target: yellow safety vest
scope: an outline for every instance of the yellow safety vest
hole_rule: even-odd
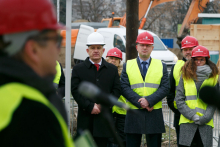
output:
[[[203,116],[205,113],[207,106],[207,104],[202,101],[199,97],[199,95],[197,95],[197,91],[195,83],[192,79],[188,80],[183,79],[184,84],[185,94],[186,98],[185,101],[187,105],[190,109],[194,109],[198,112],[196,114],[200,116]],[[217,77],[207,79],[203,82],[200,88],[200,89],[204,86],[213,86],[213,87],[217,84],[218,78],[218,76],[215,76]],[[192,123],[195,122],[186,118],[182,115],[181,114],[179,124],[186,123]],[[213,120],[212,118],[206,125],[208,125],[212,127],[214,127]]]
[[[0,127],[0,131],[6,128],[10,123],[12,119],[14,113],[19,106],[22,101],[23,98],[41,103],[49,108],[56,117],[60,125],[60,127],[62,131],[63,136],[65,145],[67,147],[74,147],[74,145],[69,133],[68,134],[68,129],[66,124],[63,118],[56,108],[44,97],[44,95],[37,90],[29,86],[23,84],[17,83],[10,83],[0,87],[0,93],[1,97],[0,102]]]
[[[114,105],[112,109],[112,113],[114,113],[114,112],[118,114],[126,115],[127,111],[123,108],[121,108],[119,107]],[[126,104],[126,99],[121,95],[118,100],[118,101]]]
[[[183,66],[185,63],[183,60],[178,60],[174,67],[173,72],[173,76],[175,80],[175,88],[176,86],[175,91],[175,97],[176,95],[176,89],[179,83],[181,75],[180,71]],[[174,106],[177,110],[176,102],[174,99]]]
[[[143,80],[141,73],[138,66],[137,59],[129,60],[127,61],[126,68],[126,72],[128,76],[129,82],[132,90],[142,97],[145,97],[151,95],[155,92],[156,92],[160,85],[162,77],[163,77],[163,66],[161,60],[159,60],[151,58],[151,62],[149,67],[148,68],[147,74],[144,81]],[[162,108],[162,101],[159,102],[153,106],[155,108],[153,109],[158,109]],[[132,102],[127,102],[128,105],[133,109],[139,109],[131,103]]]
[[[57,65],[56,64],[56,69],[57,73],[56,74],[53,82],[55,86],[56,90],[58,87],[61,75],[61,69],[60,65],[58,61],[56,61]]]

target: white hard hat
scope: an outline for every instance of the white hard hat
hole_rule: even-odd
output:
[[[104,41],[104,37],[99,33],[98,32],[94,32],[92,33],[88,36],[86,45],[88,46],[91,45],[105,45]]]

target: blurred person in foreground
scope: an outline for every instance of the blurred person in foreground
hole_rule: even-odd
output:
[[[126,135],[124,131],[125,120],[126,114],[126,110],[117,106],[113,106],[112,109],[116,131],[117,135],[118,133],[124,145],[125,147],[126,145]],[[123,68],[122,55],[122,51],[115,47],[115,48],[110,49],[107,54],[106,59],[107,62],[112,64],[116,66],[118,69],[118,73],[120,77]],[[118,146],[115,140],[111,138],[109,142],[110,142],[108,147],[118,147]],[[126,99],[121,95],[118,100],[119,102],[126,103]]]
[[[49,0],[1,0],[0,4],[0,78],[0,147],[36,147],[47,147],[51,146],[56,147],[74,147],[73,142],[68,132],[66,111],[61,100],[57,95],[53,82],[56,71],[55,67],[57,58],[60,51],[60,46],[62,39],[58,33],[58,30],[64,28],[63,26],[57,23],[55,13],[53,6]]]
[[[181,114],[179,123],[180,127],[180,136],[179,141],[180,147],[208,147],[212,146],[213,136],[213,128],[214,126],[213,121],[213,117],[216,107],[212,105],[209,105],[201,100],[198,94],[201,88],[206,85],[213,86],[211,87],[217,86],[218,76],[218,70],[215,64],[208,59],[210,58],[208,49],[202,46],[198,46],[193,49],[192,54],[192,59],[188,61],[184,65],[181,70],[182,75],[179,82],[175,99],[178,109]]]
[[[181,51],[183,55],[183,56],[182,60],[178,60],[176,64],[172,66],[170,74],[170,90],[168,95],[167,96],[167,102],[169,107],[174,113],[174,121],[173,125],[174,125],[176,132],[177,140],[177,144],[179,147],[179,125],[180,113],[177,108],[176,103],[176,101],[174,101],[176,93],[176,87],[178,86],[180,78],[181,73],[180,72],[181,69],[184,65],[186,61],[190,60],[192,55],[192,51],[194,47],[198,46],[198,40],[195,38],[191,36],[187,36],[182,40],[181,45]]]
[[[112,138],[112,133],[102,114],[102,105],[96,101],[85,97],[81,95],[78,91],[79,84],[83,81],[91,82],[99,88],[104,92],[113,95],[118,98],[120,97],[120,79],[118,73],[117,67],[105,61],[102,56],[105,50],[103,46],[105,45],[104,38],[101,34],[97,32],[93,32],[88,36],[87,40],[87,44],[88,48],[86,49],[88,56],[83,63],[78,64],[73,67],[71,83],[71,91],[74,98],[78,105],[77,128],[77,135],[82,131],[86,130],[90,131],[98,147],[107,147],[108,138]],[[105,108],[110,115],[112,111],[112,106]],[[113,118],[110,116],[111,122],[109,123],[113,123]]]

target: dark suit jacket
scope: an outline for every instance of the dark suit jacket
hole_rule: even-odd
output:
[[[153,110],[152,112],[148,112],[147,109],[136,109],[138,110],[133,110],[137,113],[129,112],[128,110],[126,117],[125,128],[125,133],[149,134],[161,133],[165,132],[163,117],[162,113],[162,109]],[[150,107],[152,107],[153,106],[164,98],[165,98],[169,91],[169,83],[167,69],[166,64],[162,63],[163,65],[163,76],[161,80],[160,86],[156,92],[149,96],[145,97],[149,103]],[[122,95],[129,101],[134,105],[139,108],[141,108],[140,104],[138,101],[142,96],[139,95],[133,91],[130,87],[128,76],[126,72],[126,64],[123,65],[123,70],[121,76],[121,81]],[[137,57],[137,62],[143,78],[144,80],[144,75],[142,69],[139,59]],[[151,66],[150,63],[149,66]]]
[[[91,132],[94,137],[110,137],[111,135],[110,131],[106,123],[103,119],[100,114],[96,115],[91,114],[91,112],[96,102],[84,97],[78,93],[78,88],[79,84],[83,81],[87,81],[92,83],[99,87],[103,92],[110,93],[119,98],[120,94],[120,81],[118,73],[117,67],[107,62],[102,58],[102,63],[99,69],[99,71],[97,71],[96,67],[89,61],[89,57],[82,63],[78,64],[73,67],[71,83],[71,91],[73,96],[75,100],[78,104],[78,112],[77,125],[77,129],[83,130],[87,129]],[[109,108],[109,112],[111,115],[111,108]]]

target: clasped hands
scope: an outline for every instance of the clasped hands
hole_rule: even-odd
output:
[[[99,114],[101,111],[101,106],[102,105],[98,104],[95,103],[92,111],[91,114]]]
[[[150,113],[154,108],[155,107],[149,107],[149,102],[144,98],[140,98],[138,101],[143,109],[147,109]]]

